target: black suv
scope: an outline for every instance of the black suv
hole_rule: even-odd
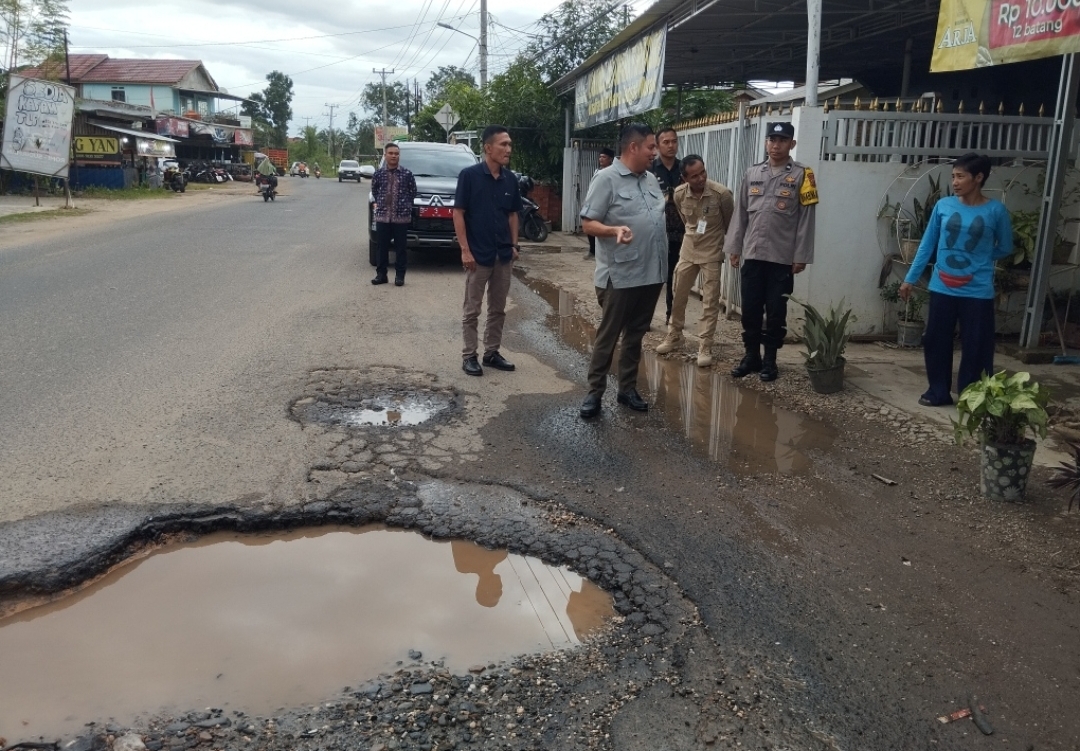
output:
[[[418,188],[408,232],[407,246],[411,249],[425,250],[434,249],[458,250],[458,245],[453,225],[453,207],[458,175],[462,169],[477,164],[478,158],[466,145],[420,142],[399,142],[401,156],[400,166],[413,172]],[[377,245],[372,197],[369,193],[369,260],[372,266],[377,266]]]

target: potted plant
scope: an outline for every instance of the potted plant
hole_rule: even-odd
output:
[[[926,230],[935,205],[948,192],[942,190],[940,176],[929,175],[927,179],[929,183],[929,190],[923,198],[913,197],[910,209],[906,208],[900,200],[892,204],[887,194],[878,215],[879,219],[887,218],[890,222],[890,232],[897,240],[902,261],[909,264],[913,261]]]
[[[927,293],[916,289],[906,302],[899,297],[899,290],[902,282],[895,280],[881,288],[880,295],[886,303],[903,304],[898,312],[897,329],[897,345],[903,347],[920,347],[925,325],[921,311],[928,298]]]
[[[1013,230],[1013,255],[1004,261],[1005,265],[1018,266],[1029,266],[1034,261],[1038,228],[1040,217],[1040,210],[1018,210],[1010,212],[1010,218]],[[1059,231],[1055,233],[1051,260],[1051,264],[1065,264],[1069,262],[1074,246],[1072,242],[1066,241],[1064,237]]]
[[[965,388],[957,403],[958,420],[954,421],[954,432],[957,443],[962,443],[965,436],[979,435],[981,442],[981,487],[984,497],[993,500],[1014,501],[1023,499],[1036,447],[1035,440],[1026,436],[1029,430],[1036,436],[1046,438],[1048,416],[1045,408],[1050,394],[1032,379],[1029,372],[1018,372],[1010,376],[1001,371],[993,375],[984,374],[981,379]]]
[[[812,388],[818,393],[825,394],[835,393],[843,388],[843,380],[845,360],[843,354],[851,333],[847,327],[856,320],[850,308],[845,308],[843,302],[838,306],[831,306],[825,317],[813,306],[789,295],[788,299],[802,307],[805,311],[803,338],[807,351],[803,353]]]
[[[1059,489],[1066,489],[1071,491],[1068,508],[1069,512],[1075,503],[1080,509],[1080,443],[1067,442],[1073,457],[1070,461],[1060,462],[1055,469],[1055,473],[1047,482],[1051,487]]]

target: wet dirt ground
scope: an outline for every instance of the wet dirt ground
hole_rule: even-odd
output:
[[[599,420],[585,424],[577,417],[586,366],[581,347],[597,317],[588,264],[576,253],[525,254],[513,291],[503,350],[520,371],[468,380],[457,367],[456,296],[444,291],[459,280],[437,265],[416,264],[404,289],[425,298],[387,297],[368,336],[332,340],[306,368],[263,391],[263,413],[288,450],[278,490],[218,498],[118,499],[0,523],[0,598],[32,590],[61,591],[172,534],[288,528],[305,524],[381,524],[418,530],[436,539],[466,539],[570,567],[613,594],[618,617],[608,631],[573,652],[526,656],[465,671],[451,670],[430,652],[380,676],[361,676],[321,703],[255,716],[221,707],[159,714],[136,725],[93,725],[87,736],[139,732],[149,748],[598,749],[1074,749],[1080,746],[1080,641],[1077,637],[1080,517],[1044,485],[1047,469],[1037,467],[1026,505],[994,505],[979,498],[974,450],[954,447],[945,425],[852,389],[828,398],[811,393],[795,347],[782,349],[780,381],[732,384],[725,374],[737,357],[737,321],[722,321],[715,366],[704,372],[685,364],[696,347],[666,359],[648,354],[639,385],[657,408],[645,415],[629,413],[609,399]],[[436,394],[444,407],[419,424],[350,424],[339,416],[377,393]],[[974,694],[996,731],[984,737],[968,718],[944,725],[937,718],[968,705]],[[332,320],[367,321],[362,312],[334,301]],[[405,342],[383,353],[370,344],[396,334]],[[391,323],[419,310],[414,329],[400,332]],[[368,304],[364,267],[354,280]],[[646,347],[653,348],[662,333],[655,322]],[[245,478],[261,467],[251,452]]]

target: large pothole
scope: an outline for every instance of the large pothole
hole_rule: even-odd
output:
[[[304,397],[293,404],[292,414],[303,423],[315,423],[353,428],[376,427],[400,427],[417,426],[443,416],[457,406],[456,394],[451,390],[426,388],[417,389],[369,386],[363,391],[348,391]]]
[[[8,688],[21,694],[23,676],[53,692],[49,699],[66,723],[105,722],[110,734],[134,728],[156,747],[229,748],[254,743],[268,749],[370,748],[398,737],[402,749],[473,747],[480,749],[578,748],[563,739],[603,739],[616,710],[653,682],[673,680],[679,644],[710,650],[693,607],[661,572],[607,531],[551,505],[500,486],[371,479],[340,490],[329,499],[296,507],[109,507],[40,517],[0,526],[0,611],[22,594],[58,592],[106,572],[153,541],[181,535],[297,529],[309,525],[385,525],[420,532],[433,540],[472,540],[489,550],[460,567],[484,572],[462,573],[451,544],[439,546],[450,555],[438,575],[397,586],[385,580],[394,570],[409,567],[420,554],[384,551],[377,566],[364,569],[382,583],[384,602],[362,598],[337,585],[361,577],[360,564],[319,565],[298,616],[336,622],[319,626],[343,629],[344,639],[363,643],[371,630],[359,618],[366,608],[389,614],[390,602],[427,600],[429,584],[463,591],[451,610],[470,608],[485,616],[508,606],[507,618],[546,619],[548,628],[522,642],[497,647],[516,658],[458,656],[434,643],[450,635],[467,639],[482,633],[484,650],[498,645],[492,634],[519,630],[517,625],[478,626],[478,616],[451,624],[442,613],[393,619],[405,636],[392,651],[407,664],[378,673],[354,663],[315,707],[291,703],[262,716],[223,706],[225,699],[180,697],[152,703],[170,707],[152,719],[122,720],[115,700],[127,679],[100,676],[76,661],[37,680],[29,666],[0,666]],[[106,627],[70,626],[56,656],[33,649],[42,664],[64,662],[62,649],[105,652],[105,662],[120,661],[96,638],[103,633],[121,644],[149,610],[161,610],[166,621],[188,608],[205,621],[214,637],[229,630],[255,641],[264,636],[284,636],[289,644],[274,659],[297,659],[292,675],[261,680],[297,686],[318,670],[307,663],[320,649],[322,638],[308,638],[268,616],[229,615],[238,600],[264,600],[290,617],[297,616],[291,594],[273,593],[250,581],[212,604],[195,599],[222,571],[209,560],[194,567],[179,566],[180,578],[128,596],[112,609],[125,617]],[[168,690],[178,680],[168,652],[176,651],[198,666],[201,680],[210,687],[265,668],[244,669],[231,656],[215,652],[208,638],[185,633],[156,642],[156,652],[143,656],[138,673]],[[576,601],[590,588],[569,571],[610,592],[616,617],[594,637],[575,647],[583,622]],[[75,709],[70,690],[90,672],[101,711]],[[0,734],[17,741],[32,735],[22,718],[3,715]],[[526,582],[545,576],[562,579],[563,605]],[[496,608],[483,607],[495,598],[486,568],[493,563],[503,589]],[[275,576],[288,582],[302,576],[302,559]],[[347,669],[353,660],[342,648],[330,650]],[[485,558],[492,549],[509,552],[504,563]],[[15,644],[0,646],[3,655],[32,650]],[[303,540],[262,546],[272,552]],[[522,580],[522,594],[511,594],[512,579]],[[202,559],[212,544],[190,550]],[[106,596],[114,584],[81,602]],[[568,569],[539,569],[538,561]],[[566,649],[552,649],[557,634]],[[276,650],[251,645],[265,654]],[[39,617],[27,627],[46,623]],[[32,617],[26,609],[16,619]]]
[[[511,657],[576,645],[614,615],[610,595],[565,567],[551,567],[534,558],[485,548],[464,540],[436,542],[411,532],[325,527],[255,535],[216,532],[193,543],[172,545],[115,570],[80,593],[0,621],[0,674],[20,679],[0,681],[0,730],[45,737],[76,732],[87,719],[106,718],[128,725],[140,714],[164,709],[213,706],[259,715],[280,707],[314,703],[359,679],[370,679],[404,661],[436,660],[455,673]],[[415,693],[431,692],[421,684]]]

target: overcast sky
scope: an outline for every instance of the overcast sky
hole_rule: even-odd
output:
[[[438,66],[459,65],[478,75],[477,43],[465,35],[435,26],[440,20],[478,37],[479,0],[258,0],[183,0],[167,3],[147,3],[143,0],[69,0],[71,52],[108,54],[113,57],[201,59],[220,87],[242,96],[266,87],[265,75],[274,69],[289,75],[294,83],[292,134],[309,122],[323,129],[329,122],[330,104],[335,104],[335,125],[343,125],[350,111],[363,112],[358,100],[364,85],[380,78],[372,69],[395,70],[386,80],[420,80],[421,86]],[[489,76],[500,71],[531,38],[537,19],[558,4],[558,0],[535,0],[529,3],[489,0]]]

